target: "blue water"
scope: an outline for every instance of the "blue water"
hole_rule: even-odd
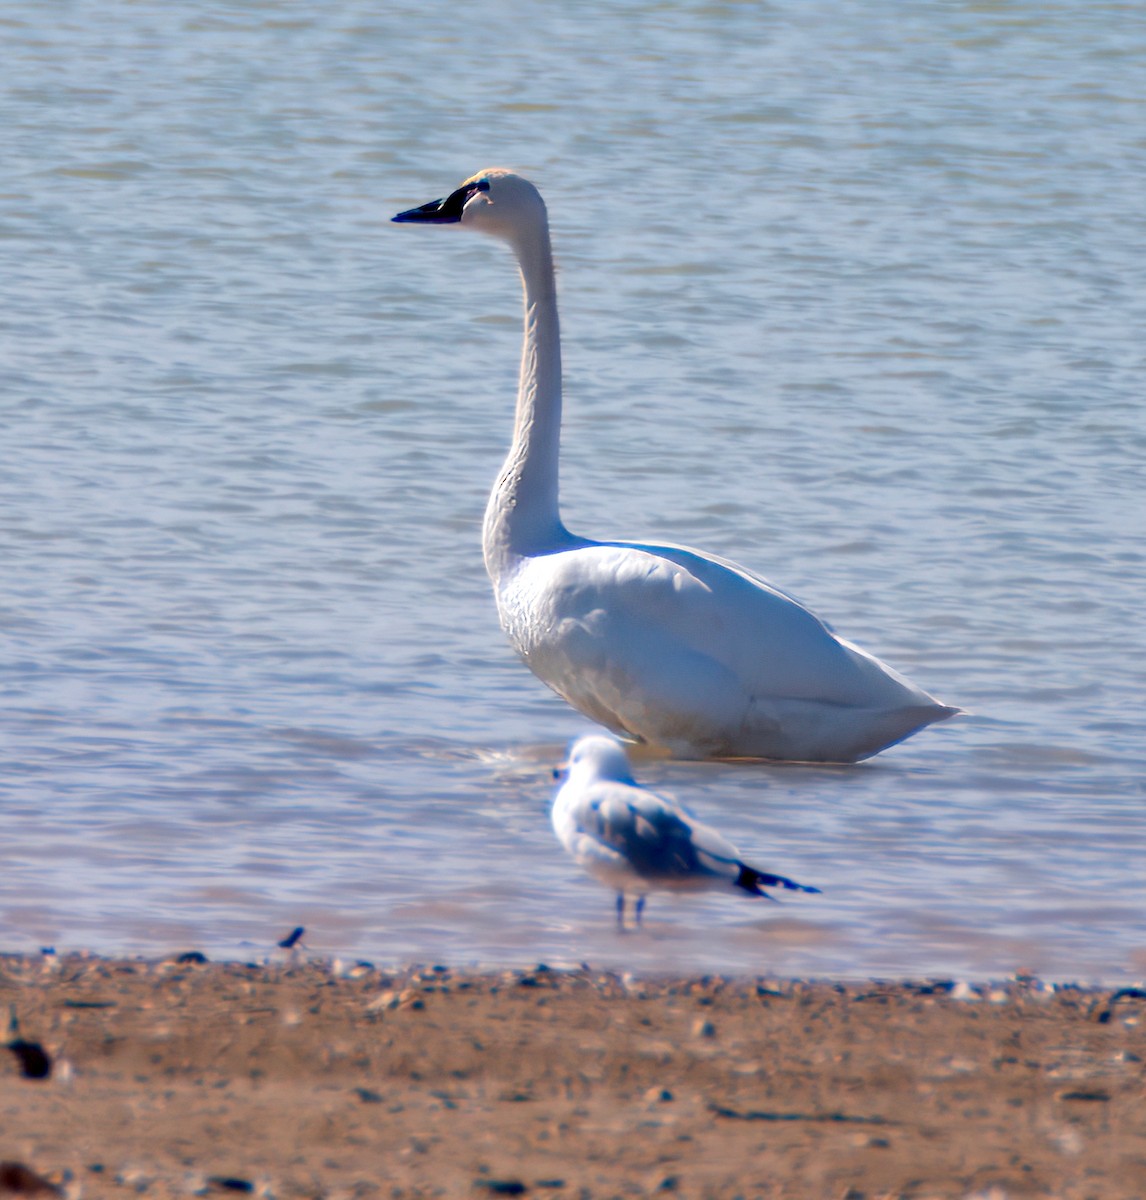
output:
[[[789,974],[999,976],[1024,968],[1058,979],[1127,980],[1146,976],[1144,417],[1146,21],[1137,5],[741,3],[378,5],[297,6],[281,0],[186,7],[120,2],[0,8],[6,64],[0,80],[0,627],[0,947],[261,955],[297,923],[313,952],[391,962],[568,963]],[[520,335],[518,281],[503,247],[459,232],[391,227],[387,219],[492,164],[516,166],[545,192],[559,261],[567,389],[562,488],[567,524],[584,535],[685,541],[757,569],[934,694],[971,712],[853,768],[636,762],[640,779],[673,791],[762,865],[824,888],[767,908],[733,896],[651,900],[644,935],[616,937],[609,895],[564,858],[548,825],[552,765],[588,723],[537,683],[503,643],[480,558],[480,513],[509,438]]]

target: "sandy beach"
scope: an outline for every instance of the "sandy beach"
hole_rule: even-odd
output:
[[[934,982],[842,983],[720,978],[632,979],[586,969],[471,973],[434,965],[393,972],[339,962],[210,963],[195,954],[158,961],[13,956],[0,957],[0,997],[19,1020],[7,1040],[42,1046],[52,1065],[47,1078],[26,1078],[16,1049],[0,1058],[0,1195],[366,1197],[521,1195],[588,1198],[661,1194],[687,1197],[874,1198],[1137,1197],[1146,1195],[1146,994],[1136,989],[1086,990],[1021,978],[985,988]]]

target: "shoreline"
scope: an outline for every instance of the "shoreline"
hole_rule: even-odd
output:
[[[718,976],[636,977],[591,969],[471,971],[431,965],[392,970],[300,959],[269,963],[211,962],[194,952],[155,960],[70,955],[0,955],[0,1000],[18,1014],[20,1039],[42,1045],[53,1065],[48,1079],[23,1078],[15,1051],[0,1060],[0,1161],[22,1164],[69,1197],[251,1194],[269,1197],[528,1195],[586,1198],[649,1194],[786,1198],[1142,1197],[1146,1189],[1146,989],[1044,983],[1028,976],[986,986],[948,981],[814,981]]]

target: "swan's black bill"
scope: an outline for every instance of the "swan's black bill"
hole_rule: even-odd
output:
[[[465,205],[475,193],[489,191],[489,181],[482,180],[463,185],[444,199],[439,199],[395,215],[391,221],[401,223],[417,223],[440,224],[460,222]]]

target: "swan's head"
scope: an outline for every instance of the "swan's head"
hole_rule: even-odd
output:
[[[459,225],[512,241],[527,230],[544,226],[546,222],[546,209],[539,192],[528,180],[505,168],[490,168],[476,174],[464,182],[448,196],[400,213],[392,218],[393,222],[442,225]]]
[[[628,757],[622,745],[616,739],[603,735],[589,735],[579,739],[572,745],[567,762],[567,766],[570,777],[586,780],[606,780],[634,784]]]

